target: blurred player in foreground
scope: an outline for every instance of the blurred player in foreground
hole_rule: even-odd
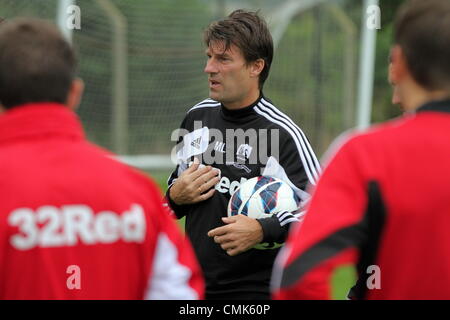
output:
[[[83,90],[83,82],[75,77],[76,60],[72,49],[53,25],[45,21],[32,19],[15,19],[2,23],[0,30],[0,195],[0,299],[194,299],[203,297],[203,281],[192,250],[162,205],[162,196],[155,185],[142,174],[112,159],[112,155],[87,142],[78,118],[73,110],[78,106]]]
[[[405,3],[397,15],[395,26],[395,44],[392,50],[392,79],[397,85],[399,96],[408,115],[349,138],[332,156],[316,188],[303,224],[290,235],[287,245],[277,259],[273,282],[273,297],[280,299],[330,299],[330,275],[337,266],[350,263],[357,265],[360,278],[359,285],[355,288],[356,298],[375,299],[450,299],[450,187],[450,0],[413,0]]]
[[[388,76],[388,81],[392,88],[392,92],[391,101],[393,105],[398,106],[400,110],[404,113],[405,111],[402,104],[396,83],[392,80],[393,78],[393,69],[392,58],[390,55],[389,59]],[[351,300],[356,299],[355,289],[359,287],[358,283],[357,285],[351,288],[348,294],[347,298]],[[363,277],[363,281],[366,281],[365,277]]]

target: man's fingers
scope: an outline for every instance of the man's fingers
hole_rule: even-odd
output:
[[[218,243],[219,244],[227,243],[232,242],[236,239],[235,238],[226,233],[226,234],[219,236],[214,236],[214,242]]]
[[[228,217],[222,217],[222,221],[227,224],[233,223],[237,222],[240,217],[241,214],[237,214],[239,215],[236,215]]]
[[[216,185],[220,180],[220,178],[214,174],[210,174],[213,173],[213,169],[212,171],[199,177],[196,181],[198,181],[199,186],[198,187],[202,193],[208,190]]]
[[[208,172],[199,177],[198,179],[203,179],[205,181],[209,181],[214,178],[219,176],[220,170],[215,169],[217,168],[212,168],[211,166],[211,170]]]
[[[213,229],[208,232],[208,236],[210,237],[221,236],[227,233],[229,228],[227,227],[229,226],[223,226],[221,227],[220,227]]]
[[[226,251],[229,256],[235,256],[245,251],[245,250],[240,249],[236,248],[232,248],[227,250]]]
[[[189,178],[191,181],[195,181],[199,183],[200,184],[205,182],[205,180],[198,180],[199,177],[212,170],[212,167],[210,166],[206,166],[201,168],[200,168],[195,171],[191,173],[190,172]]]
[[[198,168],[200,164],[200,161],[196,158],[195,157],[192,163],[191,163],[189,167],[186,171],[186,172],[190,173],[196,171]]]
[[[197,201],[203,201],[208,199],[213,196],[216,190],[214,189],[216,188],[213,188],[207,192],[200,195],[198,199],[200,199]]]
[[[229,242],[225,242],[221,244],[221,248],[226,251],[235,249],[236,248],[236,244],[234,242],[230,241]]]
[[[210,179],[206,183],[200,186],[201,193],[203,193],[208,190],[212,188],[218,183],[220,179],[218,177],[214,177]]]
[[[217,169],[210,166],[203,168],[197,170],[196,175],[191,175],[190,178],[192,178],[199,185],[210,182],[213,178],[219,177],[219,179],[216,183],[220,180],[220,170]],[[207,170],[202,170],[205,169]]]

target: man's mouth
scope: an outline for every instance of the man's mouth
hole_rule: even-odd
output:
[[[210,88],[215,88],[219,86],[220,84],[220,82],[213,80],[209,80]]]

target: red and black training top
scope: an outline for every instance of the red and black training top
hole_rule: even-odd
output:
[[[352,137],[340,147],[326,167],[315,191],[303,224],[290,235],[287,248],[282,251],[277,261],[273,290],[276,299],[325,299],[330,297],[330,274],[337,266],[348,263],[357,265],[359,280],[353,291],[354,298],[377,299],[450,299],[450,100],[427,103],[412,114],[371,129],[367,132]],[[376,286],[367,286],[373,279],[373,275],[378,277]]]
[[[181,233],[163,206],[162,197],[156,185],[143,174],[115,160],[112,154],[90,143],[86,139],[80,122],[76,114],[63,105],[44,102],[16,106],[0,115],[0,300],[40,300],[97,299],[101,300],[174,299],[203,299],[203,278],[189,241]]]

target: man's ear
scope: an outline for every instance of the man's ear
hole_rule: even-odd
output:
[[[391,56],[392,62],[391,60],[390,75],[390,79],[392,83],[397,84],[401,82],[410,74],[406,58],[403,51],[399,45],[395,45],[391,50]]]
[[[72,81],[66,101],[66,106],[70,109],[74,111],[76,110],[79,105],[84,89],[84,84],[83,80],[79,78],[76,78]]]
[[[265,61],[261,58],[254,61],[251,63],[250,72],[250,76],[253,77],[258,77],[264,68],[265,66]]]

